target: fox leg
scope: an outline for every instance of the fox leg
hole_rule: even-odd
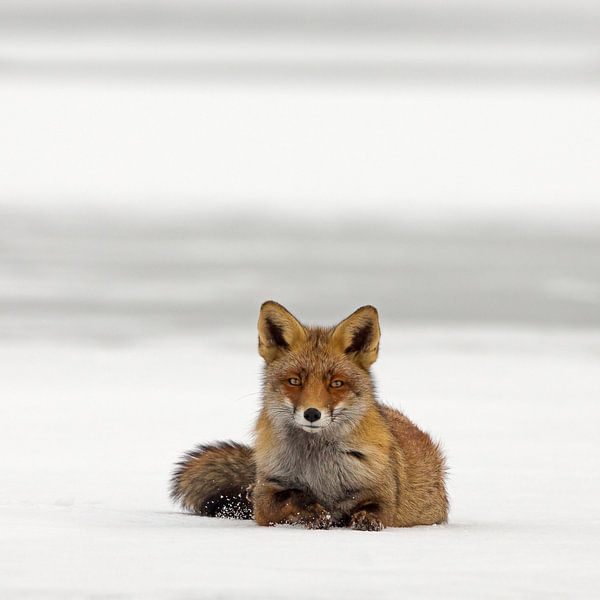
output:
[[[392,525],[391,511],[386,509],[386,503],[374,498],[369,495],[362,498],[358,495],[349,500],[342,502],[340,508],[346,516],[344,523],[351,529],[366,531],[379,531],[388,526]]]
[[[287,488],[270,481],[258,480],[252,491],[255,521],[260,525],[266,526],[278,524],[298,524],[310,529],[328,529],[332,524],[332,519],[329,512],[302,490]]]
[[[378,511],[374,511],[366,507],[357,510],[352,513],[349,526],[351,529],[363,531],[381,531],[385,526]]]

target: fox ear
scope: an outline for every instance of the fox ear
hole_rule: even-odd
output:
[[[258,325],[259,353],[268,364],[280,356],[282,352],[288,351],[306,339],[306,330],[296,318],[281,305],[273,301],[267,301],[262,304],[260,311]]]
[[[378,354],[380,335],[380,330],[377,310],[372,306],[367,305],[358,309],[335,327],[331,335],[331,339],[334,346],[338,351],[351,356],[363,368],[368,369],[375,361]]]

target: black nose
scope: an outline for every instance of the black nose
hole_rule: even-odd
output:
[[[320,419],[321,415],[320,411],[314,408],[308,408],[304,413],[304,418],[310,422],[314,422]]]

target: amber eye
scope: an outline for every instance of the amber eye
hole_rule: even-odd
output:
[[[300,386],[301,384],[301,382],[299,378],[293,377],[288,379],[288,383],[293,386]]]
[[[340,380],[333,380],[330,385],[334,388],[338,388],[344,385],[344,382]]]

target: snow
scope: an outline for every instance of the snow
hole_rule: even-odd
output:
[[[384,322],[381,356],[374,369],[381,399],[399,407],[444,444],[450,465],[449,486],[452,505],[449,525],[368,533],[343,530],[309,531],[289,527],[261,528],[253,523],[203,518],[180,513],[168,500],[167,486],[173,461],[196,443],[230,438],[247,442],[258,404],[260,360],[256,354],[254,329],[220,330],[195,338],[165,337],[119,345],[15,341],[0,347],[3,392],[0,413],[3,426],[0,501],[0,596],[7,598],[289,598],[446,597],[450,598],[593,597],[600,591],[597,563],[600,556],[600,487],[597,427],[600,414],[600,334],[595,330],[471,327],[402,327]]]

